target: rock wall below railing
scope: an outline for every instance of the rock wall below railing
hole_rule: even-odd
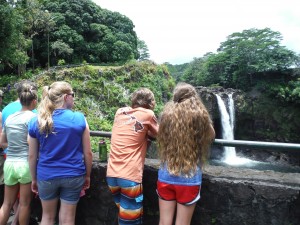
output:
[[[192,221],[192,225],[207,225],[211,224],[222,225],[238,225],[242,224],[251,225],[293,225],[300,224],[300,174],[296,173],[282,173],[270,171],[260,171],[248,169],[230,168],[219,166],[209,166],[206,167],[203,176],[203,181],[200,200],[196,206]],[[106,169],[106,163],[101,163],[94,159],[91,177],[91,187],[80,200],[77,208],[76,221],[76,225],[117,225],[117,209],[114,203],[105,181]],[[144,178],[143,182],[144,190],[144,224],[149,225],[154,225],[158,224],[159,216],[158,201],[156,193],[157,170],[159,162],[157,160],[147,159],[144,171]],[[38,198],[34,198],[32,206],[32,216],[39,220],[41,217],[41,206]]]

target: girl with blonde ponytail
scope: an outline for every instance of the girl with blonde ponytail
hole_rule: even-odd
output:
[[[42,92],[42,100],[38,108],[38,112],[39,112],[38,116],[39,128],[40,133],[44,133],[48,136],[53,130],[53,121],[52,114],[55,109],[63,108],[72,109],[73,105],[71,103],[65,106],[64,107],[65,102],[64,100],[63,93],[72,93],[72,89],[70,84],[66,82],[55,82],[50,86],[44,86]]]
[[[29,161],[32,178],[32,191],[39,194],[42,204],[43,211],[41,225],[55,224],[56,210],[60,199],[59,224],[75,224],[75,213],[81,190],[89,188],[90,184],[90,176],[92,164],[92,155],[90,143],[90,133],[88,124],[83,114],[79,112],[72,111],[75,95],[70,84],[66,82],[60,81],[43,88],[42,100],[38,108],[38,116],[30,121],[29,128]]]

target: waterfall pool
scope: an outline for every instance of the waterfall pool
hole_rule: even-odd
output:
[[[209,161],[210,166],[211,165],[218,166],[222,166],[236,168],[242,168],[258,170],[268,170],[285,173],[300,173],[300,167],[296,166],[289,165],[285,165],[278,163],[273,163],[267,162],[255,161],[250,159],[239,157],[234,158],[236,159],[231,159],[231,161],[225,161],[217,159],[213,159]]]

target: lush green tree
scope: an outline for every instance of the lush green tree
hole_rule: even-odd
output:
[[[16,33],[16,24],[13,23],[15,17],[13,11],[13,10],[9,5],[9,4],[2,0],[0,6],[0,70],[4,68],[7,63],[9,63],[11,55],[12,50],[10,44],[14,34]]]
[[[139,57],[138,56],[137,45],[137,39],[132,21],[125,16],[119,13],[110,11],[105,9],[102,9],[90,0],[45,0],[45,8],[55,15],[55,21],[57,25],[52,38],[50,38],[52,42],[60,40],[71,47],[74,51],[72,55],[69,59],[73,62],[80,62],[84,61],[91,62],[107,62],[124,61]],[[122,51],[116,50],[116,46],[122,47]]]
[[[281,33],[272,31],[268,28],[263,29],[250,29],[234,33],[228,36],[226,41],[222,42],[217,53],[208,53],[201,58],[197,58],[193,60],[184,72],[182,79],[194,85],[203,85],[207,86],[214,85],[220,85],[226,87],[238,88],[246,90],[255,85],[254,78],[260,77],[262,78],[268,74],[278,74],[298,64],[299,62],[299,58],[293,51],[289,50],[284,46],[279,45],[282,38]]]
[[[221,85],[225,86],[232,83],[231,80],[230,71],[229,71],[231,67],[228,63],[229,59],[230,61],[229,55],[223,52],[216,54],[212,53],[208,53],[206,56],[206,60],[205,61],[204,66],[202,69],[202,73],[200,73],[202,78],[199,80],[203,80],[206,86],[213,85]]]
[[[35,36],[40,33],[44,32],[47,28],[46,19],[48,15],[49,18],[49,12],[42,10],[42,6],[39,0],[28,0],[21,5],[22,7],[19,8],[19,11],[22,15],[24,19],[24,30],[23,32],[26,37],[31,40],[31,50],[29,51],[29,55],[31,55],[31,62],[33,70],[34,70],[35,66],[35,57],[34,52]]]
[[[246,30],[234,33],[228,36],[226,41],[221,44],[218,52],[226,55],[227,60],[226,63],[226,69],[224,70],[226,79],[224,85],[242,88],[247,84],[252,83],[252,75],[259,73],[263,73],[273,71],[279,71],[284,70],[295,64],[296,56],[294,52],[279,44],[281,43],[282,37],[280,33],[273,31],[269,28],[261,29],[257,29],[253,28],[253,29]]]
[[[122,41],[118,41],[114,43],[114,49],[113,53],[114,61],[121,61],[125,62],[129,60],[134,58],[131,47],[128,43]]]
[[[90,26],[90,33],[91,35],[86,39],[90,42],[94,42],[96,43],[101,41],[105,35],[111,32],[109,28],[105,25],[96,23],[91,23]]]
[[[201,73],[203,66],[203,62],[204,62],[203,58],[194,58],[193,61],[192,61],[184,72],[183,76],[180,78],[184,81],[186,81],[190,84],[196,86],[200,85],[204,85],[203,82],[199,81],[198,77],[202,75],[198,74]]]
[[[56,25],[55,18],[48,10],[45,10],[45,13],[43,14],[42,15],[41,21],[43,25],[44,31],[47,37],[47,66],[48,70],[49,68],[52,64],[50,62],[51,49],[50,48],[51,43],[50,42],[50,32],[54,30]]]
[[[145,41],[138,39],[138,45],[139,57],[138,59],[142,61],[144,60],[148,60],[150,57],[148,46],[146,45]]]
[[[67,58],[69,56],[73,53],[73,49],[67,44],[60,40],[57,40],[51,44],[51,48],[53,52],[55,58],[59,58],[58,57],[61,59]]]
[[[10,4],[7,2],[2,0],[0,6],[0,70],[7,68],[15,69],[17,65],[18,69],[18,74],[21,74],[24,70],[24,66],[28,61],[27,50],[30,45],[30,40],[26,39],[23,33],[24,21],[22,16],[17,9],[15,3]]]
[[[66,63],[82,63],[83,61],[96,63],[125,62],[134,59],[138,59],[139,54],[137,44],[137,37],[134,30],[134,25],[130,19],[119,13],[103,9],[90,0],[20,0],[16,1],[12,0],[0,0],[0,55],[0,71],[9,68],[16,69],[17,65],[20,71],[31,65],[33,69],[37,66],[55,65],[58,59],[64,59]],[[29,56],[32,58],[29,62]]]
[[[191,64],[189,63],[180,64],[176,65],[173,65],[169,63],[164,63],[164,65],[166,65],[170,73],[175,80],[175,81],[179,82],[177,81],[184,81],[183,74],[188,66]]]
[[[185,69],[182,76],[179,80],[187,82],[195,86],[202,86],[219,85],[226,80],[225,73],[227,60],[226,54],[218,53],[220,54],[208,53],[203,56],[204,57],[198,58],[194,58],[192,62],[188,64]]]

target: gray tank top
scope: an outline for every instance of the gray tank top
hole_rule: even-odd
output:
[[[6,135],[8,144],[8,148],[6,158],[7,161],[28,161],[28,154],[29,148],[27,139],[28,131],[28,124],[29,122],[36,114],[31,111],[19,111],[9,116],[6,120],[3,129],[3,131]]]

